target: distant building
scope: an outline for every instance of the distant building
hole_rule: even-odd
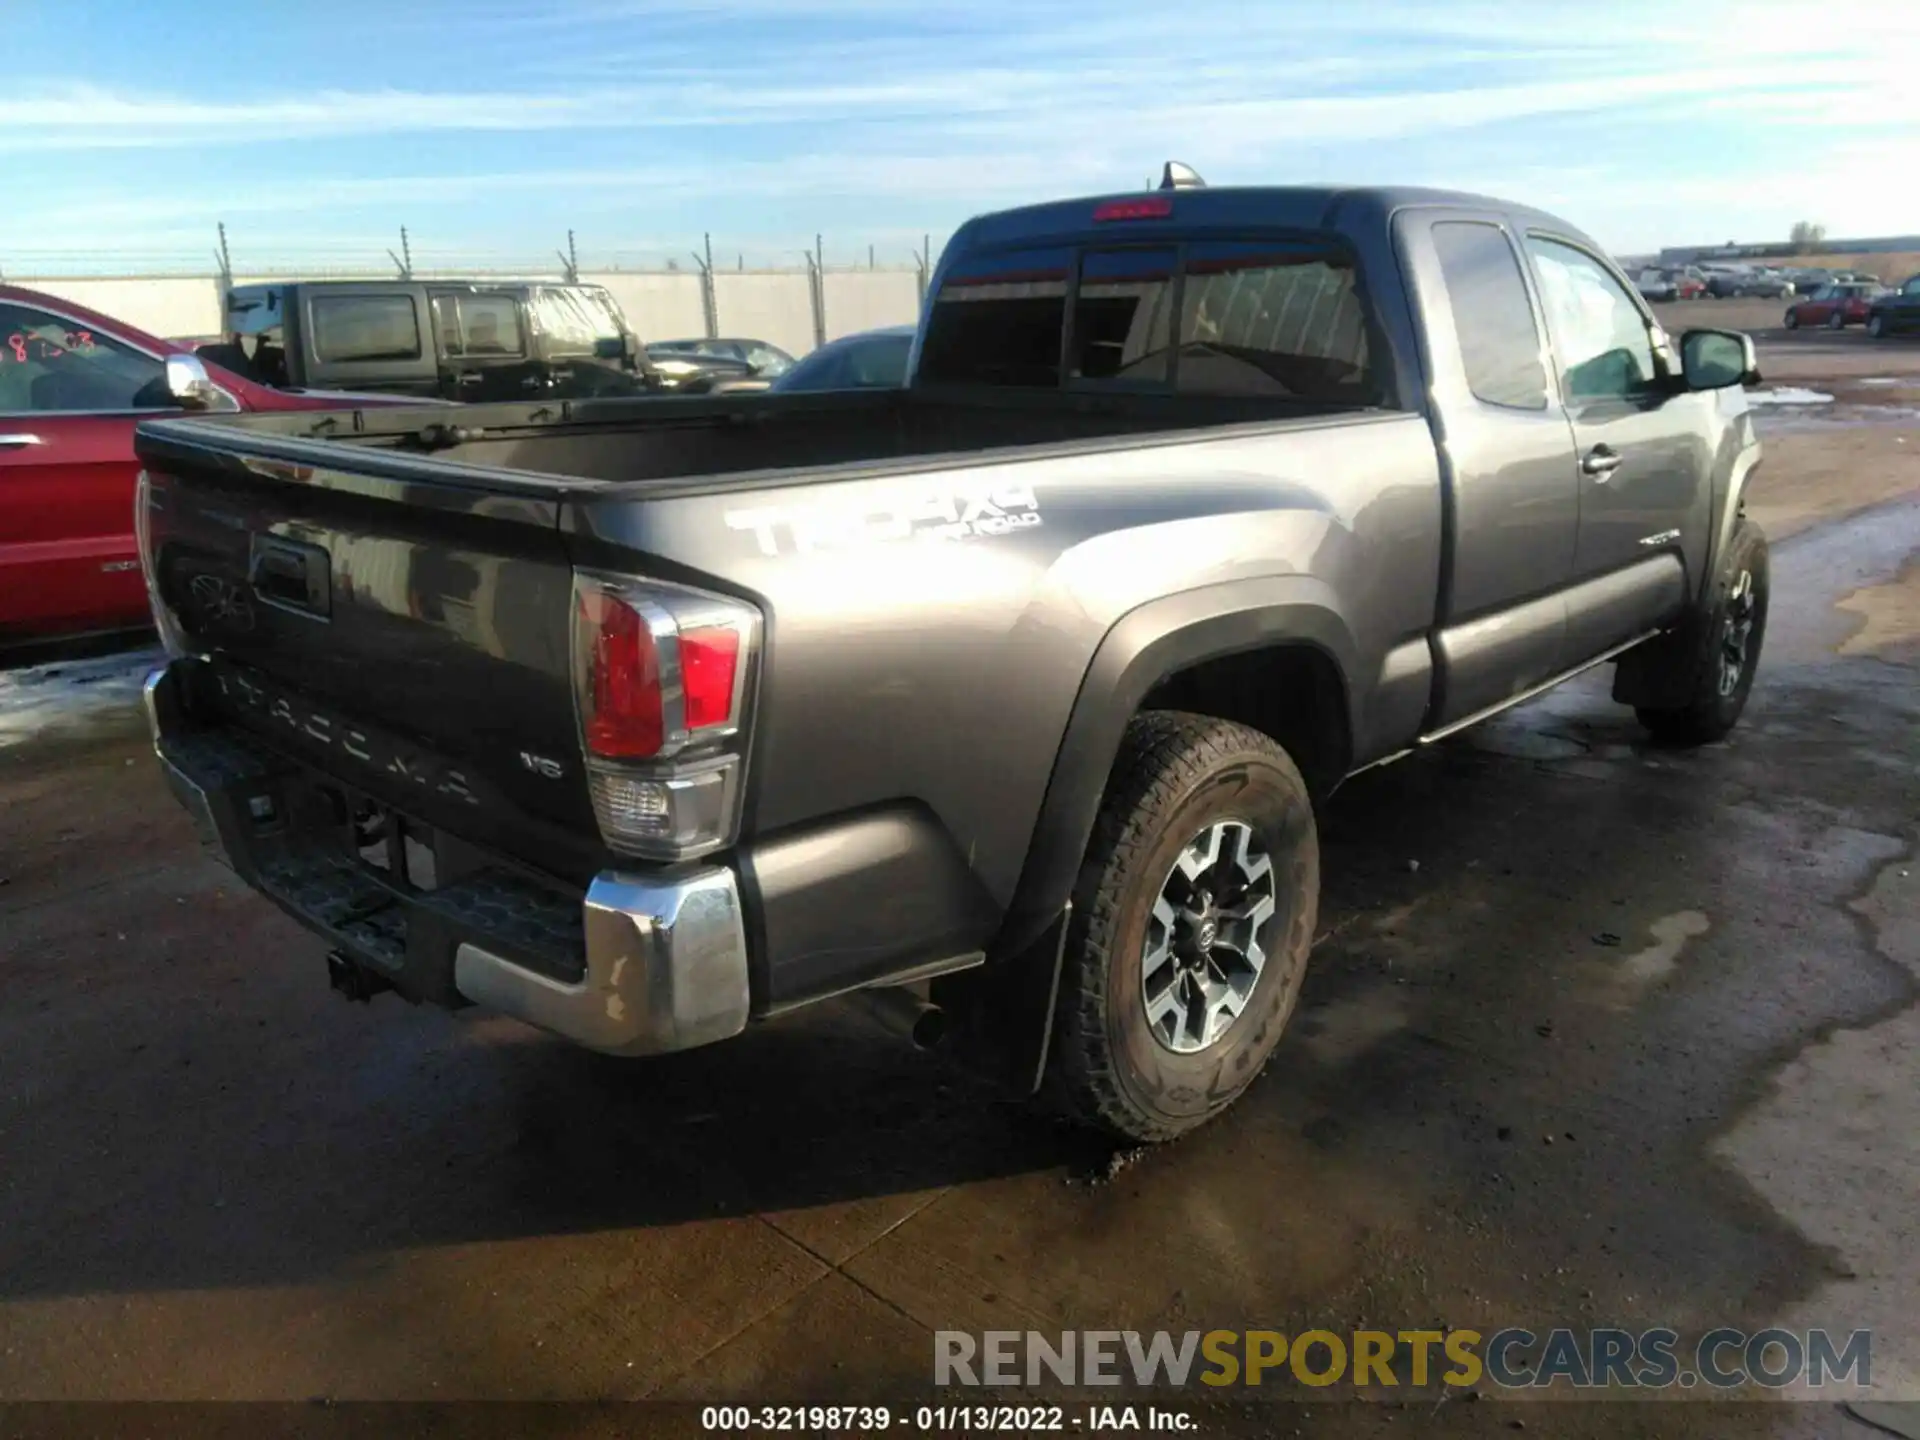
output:
[[[1711,259],[1750,259],[1791,258],[1800,252],[1789,241],[1762,243],[1682,246],[1662,248],[1659,259],[1664,264],[1682,264]],[[1861,239],[1825,238],[1819,243],[1818,252],[1825,254],[1865,254],[1920,251],[1920,235],[1910,235]]]

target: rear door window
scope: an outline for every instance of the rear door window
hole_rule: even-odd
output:
[[[1182,393],[1284,397],[1349,404],[1377,403],[1379,390],[1371,371],[1366,321],[1351,260],[1336,252],[1290,242],[1210,242],[1186,247],[1174,387]]]
[[[1048,388],[1060,386],[1067,286],[1074,253],[1065,247],[963,256],[945,277],[928,319],[918,375],[925,382]]]
[[[1431,231],[1446,287],[1451,315],[1471,393],[1485,403],[1509,408],[1542,411],[1548,403],[1540,337],[1516,254],[1503,231],[1490,223],[1436,222]]]
[[[518,305],[513,296],[500,294],[448,294],[434,297],[435,324],[444,352],[450,356],[486,357],[519,356],[524,354]]]
[[[324,363],[412,360],[421,357],[421,337],[414,301],[407,295],[316,296],[310,303],[315,357]]]

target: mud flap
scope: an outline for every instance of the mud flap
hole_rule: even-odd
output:
[[[938,979],[931,986],[931,999],[952,1017],[952,1028],[940,1049],[956,1065],[1019,1097],[1036,1094],[1045,1074],[1072,907],[1070,903],[1029,947],[979,968]]]
[[[1613,701],[1631,706],[1652,709],[1671,709],[1685,706],[1693,694],[1696,673],[1702,657],[1698,616],[1692,613],[1674,630],[1646,642],[1623,654],[1616,664],[1611,693]]]

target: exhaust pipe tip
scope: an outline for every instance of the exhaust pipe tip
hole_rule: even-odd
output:
[[[947,1038],[950,1028],[950,1018],[946,1011],[934,1005],[912,990],[897,986],[882,986],[852,992],[848,997],[886,1030],[909,1041],[919,1050],[934,1050]]]
[[[375,975],[341,952],[328,952],[326,959],[330,988],[349,1002],[368,1003],[374,995],[393,988],[390,983]]]
[[[949,1033],[951,1022],[948,1013],[940,1007],[928,1004],[911,1026],[909,1038],[915,1047],[923,1051],[931,1051],[943,1044]]]

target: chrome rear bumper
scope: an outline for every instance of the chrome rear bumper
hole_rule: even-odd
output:
[[[462,999],[514,1016],[592,1050],[626,1056],[669,1052],[706,1044],[740,1033],[749,1017],[748,954],[736,874],[723,865],[677,870],[670,879],[615,869],[597,874],[578,904],[577,926],[552,920],[565,906],[549,895],[534,919],[563,952],[562,963],[539,968],[512,954],[526,927],[499,924],[501,888],[487,889],[487,904],[465,907],[457,886],[438,892],[412,892],[352,871],[350,858],[328,856],[301,869],[286,859],[287,787],[327,778],[246,738],[196,728],[187,713],[182,669],[194,661],[177,659],[151,673],[143,692],[155,746],[167,782],[215,857],[334,947],[415,998],[458,1004]],[[374,944],[366,927],[340,919],[365,907],[328,907],[343,885],[361,887],[385,906]],[[324,871],[319,885],[303,884],[317,866]]]

